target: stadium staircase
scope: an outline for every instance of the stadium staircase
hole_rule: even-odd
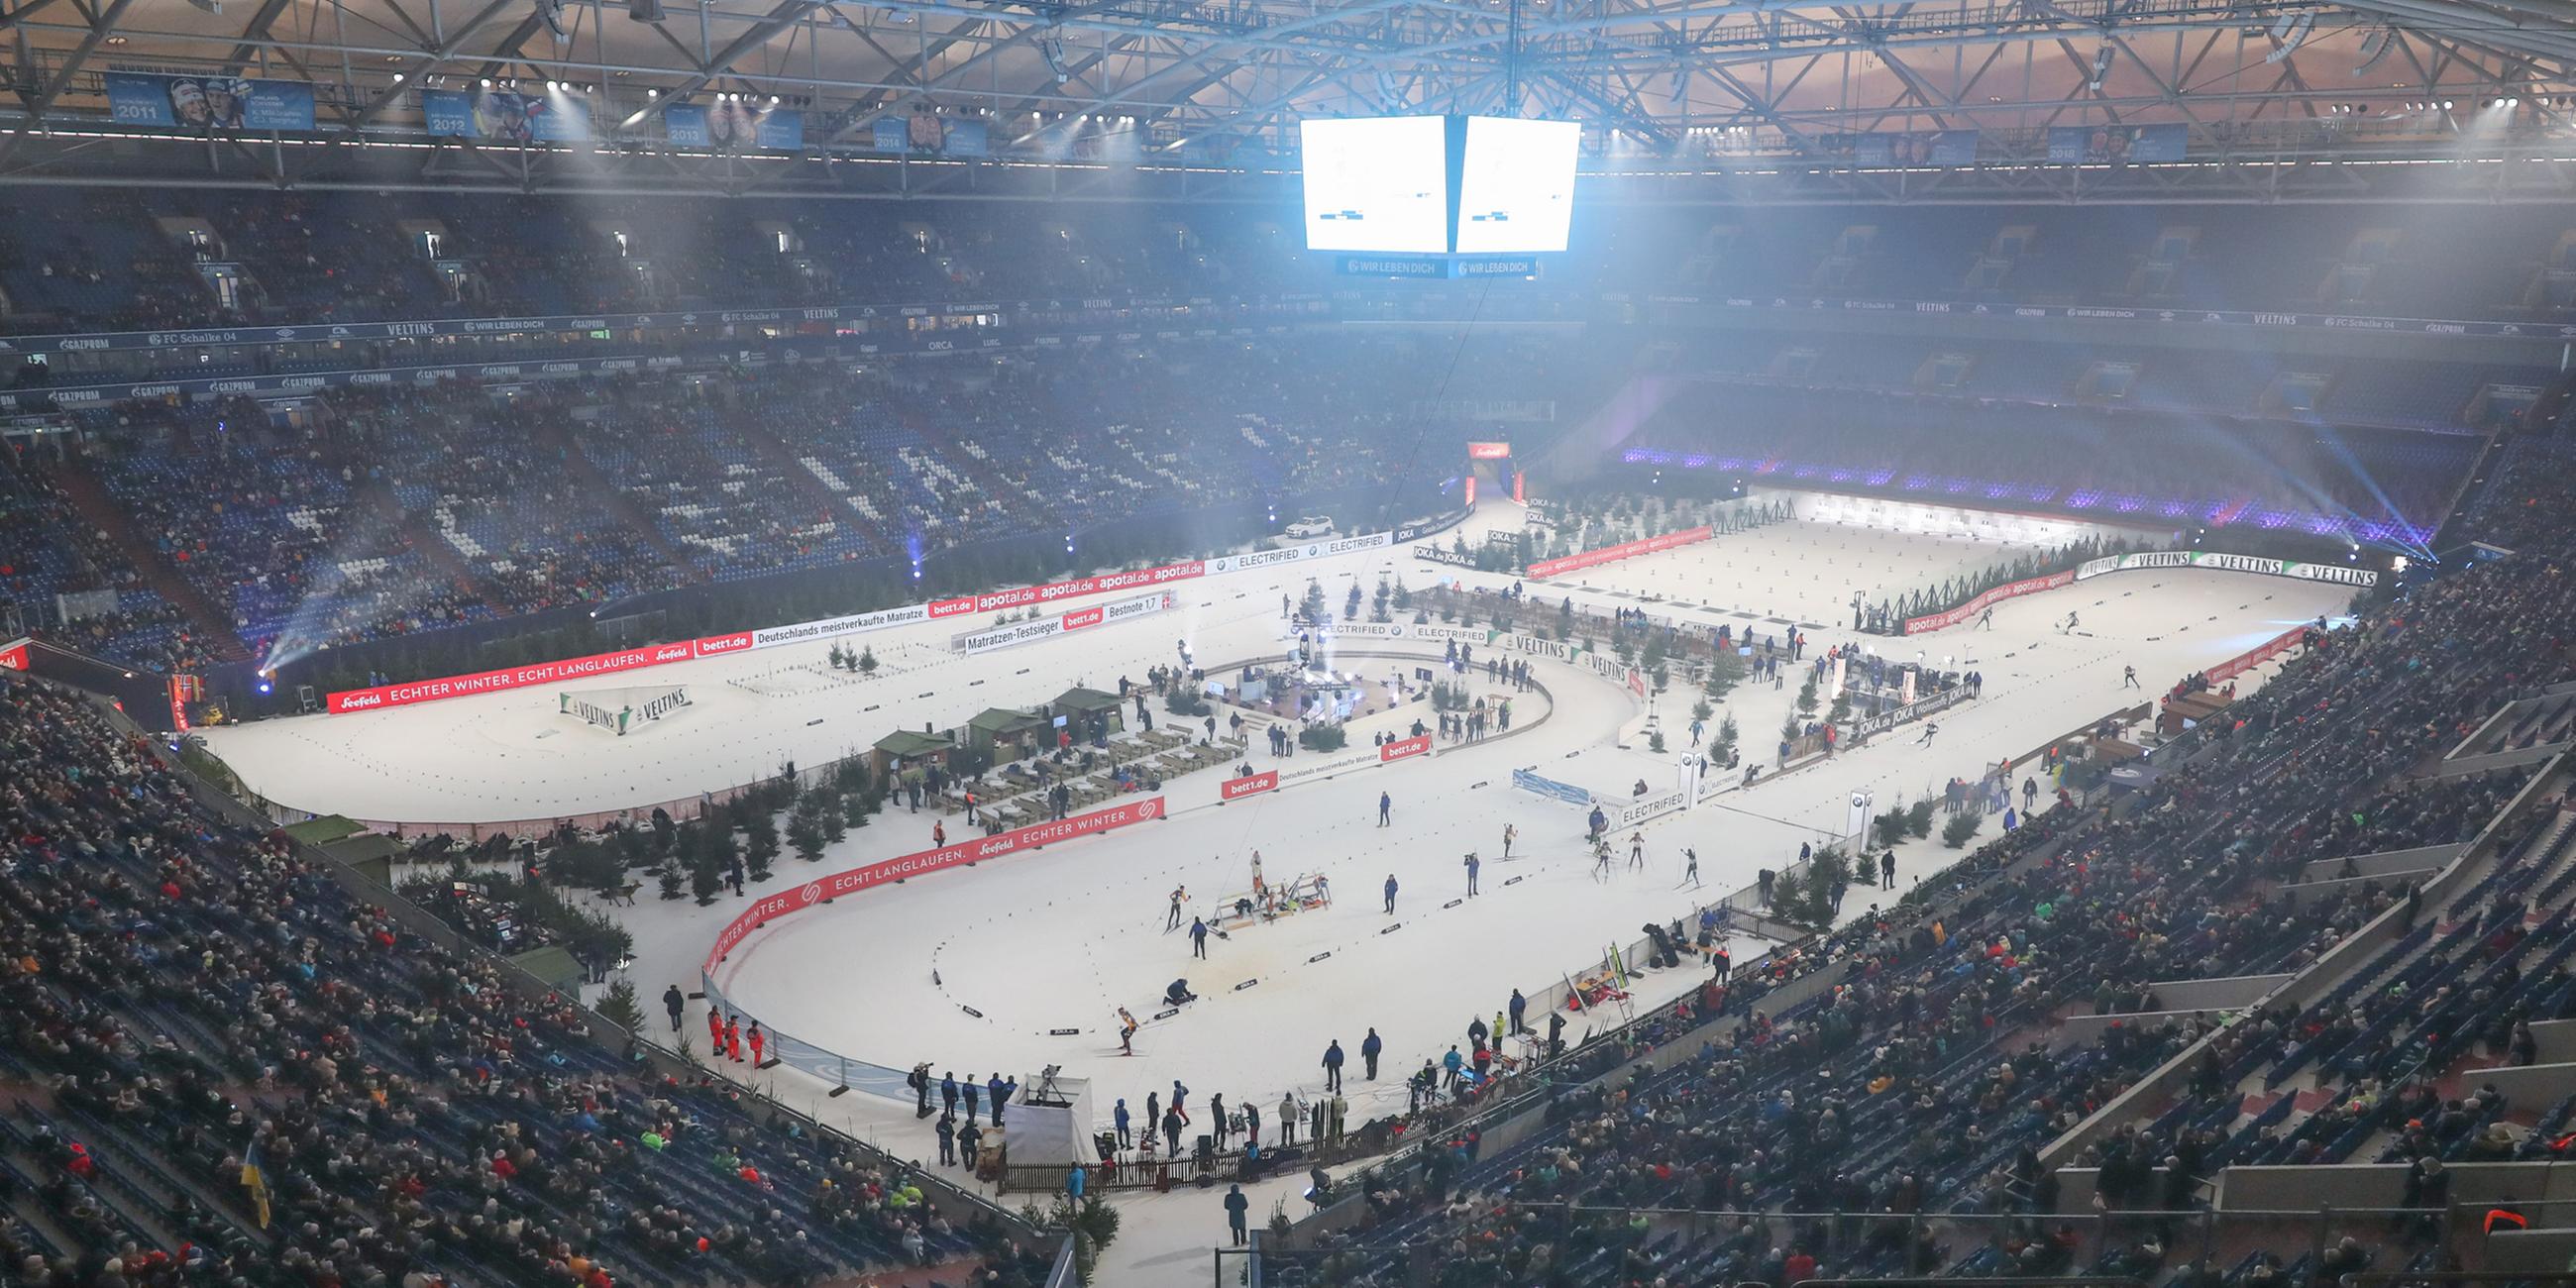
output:
[[[55,479],[82,518],[107,536],[155,593],[185,613],[210,657],[221,664],[252,661],[250,652],[233,627],[231,618],[172,567],[162,553],[132,530],[121,507],[108,494],[103,484],[80,457],[68,457],[55,472]]]
[[[565,462],[572,473],[608,513],[620,520],[671,567],[683,572],[691,583],[705,583],[712,579],[706,569],[666,537],[651,517],[637,508],[624,489],[605,476],[564,427],[550,419],[541,419],[537,432],[539,442]]]

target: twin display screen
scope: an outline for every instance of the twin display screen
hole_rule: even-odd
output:
[[[1566,250],[1581,126],[1573,122],[1486,117],[1419,117],[1308,119],[1300,124],[1307,244],[1311,250],[1464,255],[1559,252]]]

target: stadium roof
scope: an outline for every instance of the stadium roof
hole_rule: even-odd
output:
[[[2576,0],[2358,0],[2342,5],[2212,0],[1818,4],[1773,0],[1422,0],[1030,3],[912,0],[0,0],[0,28],[20,49],[0,100],[0,179],[80,173],[77,140],[184,134],[109,103],[108,72],[308,82],[314,86],[311,127],[280,131],[276,150],[357,143],[431,150],[460,177],[512,170],[531,188],[568,180],[531,173],[493,143],[430,128],[424,93],[522,93],[593,122],[578,142],[613,160],[667,151],[678,183],[728,186],[702,172],[696,133],[671,130],[672,109],[793,116],[796,135],[741,145],[759,161],[881,158],[884,123],[928,117],[911,150],[950,122],[979,122],[980,159],[1044,165],[1280,169],[1301,116],[1456,111],[1568,117],[1587,122],[1592,169],[1687,167],[1741,171],[1848,161],[1848,135],[1971,130],[1980,164],[2045,160],[2050,128],[2166,125],[2186,128],[2194,158],[2439,160],[2505,146],[2536,155],[2576,144]],[[222,140],[234,181],[310,182],[315,163],[260,155],[256,128]],[[353,184],[374,171],[343,160]]]

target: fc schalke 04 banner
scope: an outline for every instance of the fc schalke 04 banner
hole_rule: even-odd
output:
[[[121,123],[210,132],[246,129],[309,130],[315,127],[314,88],[305,82],[250,79],[216,75],[176,75],[112,72],[103,77],[114,120]]]

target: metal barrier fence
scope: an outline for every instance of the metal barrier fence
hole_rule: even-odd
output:
[[[1613,1270],[1633,1251],[1677,1283],[1781,1283],[1786,1259],[1801,1252],[1816,1259],[1816,1276],[1798,1284],[1937,1282],[1945,1286],[2005,1281],[2017,1285],[2139,1283],[2189,1265],[2229,1276],[2259,1263],[2298,1273],[2284,1282],[2319,1281],[2367,1272],[2373,1280],[2410,1279],[2407,1268],[2447,1268],[2476,1260],[2482,1239],[2473,1216],[2455,1220],[2438,1208],[2223,1212],[2204,1209],[2091,1212],[2077,1214],[1754,1212],[1514,1203],[1464,1225],[1441,1227],[1405,1242],[1371,1247],[1363,1235],[1340,1246],[1299,1247],[1262,1229],[1246,1247],[1216,1249],[1213,1283],[1222,1288],[1429,1288],[1454,1261],[1454,1247],[1516,1249],[1534,1270],[1542,1257],[1581,1256],[1572,1278]]]

